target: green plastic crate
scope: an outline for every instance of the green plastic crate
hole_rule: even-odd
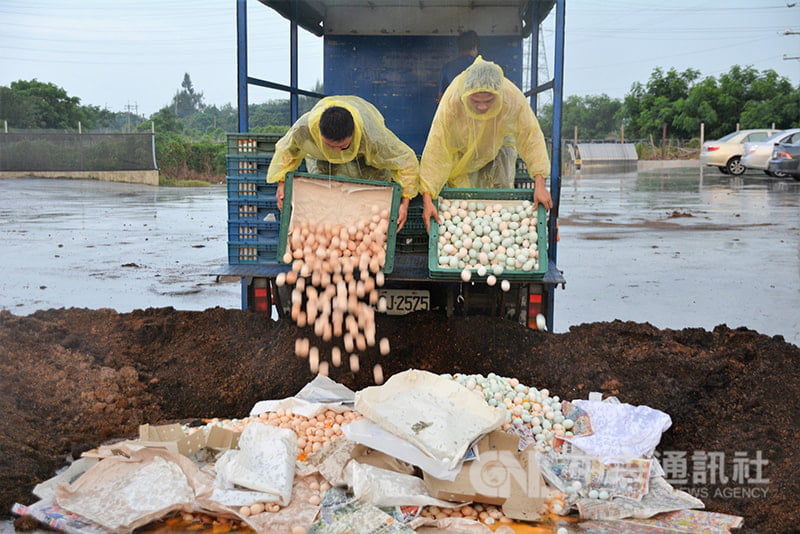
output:
[[[488,202],[497,201],[521,201],[528,200],[533,202],[533,190],[517,189],[464,189],[446,188],[439,194],[439,199],[484,201]],[[504,279],[513,280],[541,280],[548,270],[547,239],[547,213],[544,207],[540,204],[537,209],[537,231],[538,237],[537,244],[539,255],[539,269],[527,271],[508,269],[504,269],[501,275],[496,277],[500,280]],[[461,269],[444,268],[439,266],[438,248],[439,226],[437,222],[432,219],[431,224],[431,233],[429,243],[429,269],[430,277],[434,279],[461,280]],[[489,271],[484,277],[477,276],[476,268],[472,268],[472,280],[484,280],[493,272]],[[438,209],[438,198],[435,202]]]
[[[361,184],[374,187],[387,187],[392,189],[392,195],[389,225],[387,236],[386,253],[386,259],[382,271],[387,274],[393,271],[398,211],[401,200],[402,189],[400,185],[394,182],[388,182],[350,178],[344,177],[295,172],[287,173],[285,181],[283,208],[281,215],[281,224],[277,255],[278,261],[282,264],[287,245],[289,228],[292,212],[292,202],[294,179],[299,178],[346,183]]]
[[[228,134],[227,139],[227,155],[253,156],[270,155],[274,152],[276,142],[283,136],[279,134],[266,134],[241,133],[237,134]]]

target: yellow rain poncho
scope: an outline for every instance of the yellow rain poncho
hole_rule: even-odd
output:
[[[531,176],[549,176],[549,159],[543,134],[537,120],[524,95],[512,82],[505,78],[499,66],[478,56],[472,65],[455,78],[444,94],[436,112],[421,159],[419,191],[436,198],[443,187],[513,187],[517,151],[524,161]],[[494,103],[483,113],[478,113],[470,104],[470,96],[476,93],[489,93],[495,96]]]
[[[375,106],[358,96],[334,96],[321,99],[311,110],[299,118],[286,134],[277,142],[274,155],[267,172],[267,183],[282,182],[287,172],[296,171],[305,157],[309,171],[340,175],[355,178],[375,179],[386,181],[394,180],[401,185],[403,197],[412,198],[417,195],[419,165],[415,152],[385,126],[383,117]],[[351,143],[348,148],[337,152],[322,142],[319,126],[319,121],[323,111],[332,105],[347,109],[353,117],[355,125]]]

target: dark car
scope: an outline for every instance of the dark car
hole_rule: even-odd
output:
[[[780,144],[776,145],[772,153],[771,159],[769,160],[767,170],[772,173],[783,173],[787,175],[791,175],[795,180],[800,180],[800,143],[795,144]]]

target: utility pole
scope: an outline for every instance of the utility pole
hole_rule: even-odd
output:
[[[131,129],[131,119],[130,114],[132,107],[129,102],[126,104],[125,109],[127,113],[127,122],[126,133],[130,133]]]

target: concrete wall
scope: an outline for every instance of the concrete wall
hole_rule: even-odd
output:
[[[158,186],[159,182],[158,170],[141,170],[139,171],[30,171],[26,172],[18,171],[0,171],[0,179],[23,178],[47,178],[70,179],[87,179],[112,182],[131,183]]]

